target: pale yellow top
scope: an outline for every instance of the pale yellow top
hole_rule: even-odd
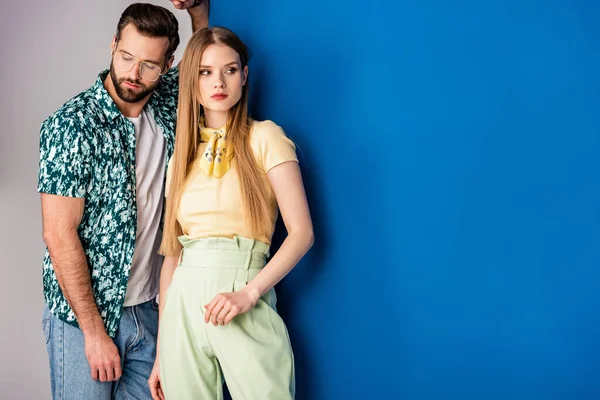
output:
[[[241,193],[235,164],[237,159],[234,154],[229,171],[219,178],[211,176],[206,176],[198,166],[200,156],[204,153],[207,143],[200,143],[197,152],[198,156],[194,161],[190,174],[186,180],[178,213],[178,220],[182,227],[183,233],[193,239],[208,237],[227,237],[242,236],[259,240],[270,245],[278,213],[277,202],[266,175],[269,170],[282,163],[289,161],[298,162],[294,143],[287,137],[282,129],[272,121],[265,121],[254,121],[250,138],[250,143],[260,170],[263,182],[267,190],[270,209],[270,228],[257,237],[253,237],[246,221],[246,214]],[[171,163],[169,164],[165,194],[168,197],[171,175]]]

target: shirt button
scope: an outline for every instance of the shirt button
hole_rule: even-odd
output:
[[[120,295],[118,295],[118,299],[122,299],[122,296]]]

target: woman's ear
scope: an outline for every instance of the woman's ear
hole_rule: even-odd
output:
[[[242,86],[244,86],[246,84],[248,75],[248,66],[246,65],[243,70],[243,82]]]

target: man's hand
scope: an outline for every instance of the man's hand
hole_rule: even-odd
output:
[[[210,6],[210,0],[203,0],[199,3],[196,2],[196,0],[170,0],[176,9],[183,10],[187,10],[191,18],[192,22],[192,28],[193,32],[200,30],[208,26],[209,22]]]
[[[86,357],[90,366],[92,379],[96,381],[100,380],[101,382],[114,381],[118,380],[122,374],[121,362],[117,347],[109,336],[104,332],[89,334],[84,333],[85,349]]]
[[[175,8],[182,10],[187,9],[192,6],[195,2],[195,0],[171,0],[171,1]]]

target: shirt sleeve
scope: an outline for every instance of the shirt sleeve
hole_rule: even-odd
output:
[[[251,146],[258,164],[265,172],[282,163],[290,161],[298,162],[296,154],[296,147],[293,141],[287,137],[283,129],[272,121],[267,120],[262,122],[255,123],[254,129],[251,139]]]
[[[66,116],[58,113],[48,118],[42,125],[40,133],[38,192],[68,197],[82,198],[86,196],[90,182],[90,149],[76,116]]]

